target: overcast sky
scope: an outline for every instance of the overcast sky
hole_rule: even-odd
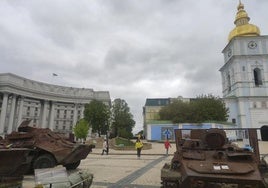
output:
[[[237,10],[238,0],[88,0],[0,0],[0,73],[10,72],[29,79],[52,84],[82,88],[91,88],[97,91],[109,91],[112,100],[118,98],[124,99],[128,104],[136,122],[135,131],[142,129],[142,109],[145,104],[146,98],[164,98],[181,96],[186,97],[195,97],[202,94],[211,94],[222,97],[221,76],[219,70],[223,64],[223,56],[221,52],[226,45],[229,32],[234,28],[234,21]],[[246,10],[251,19],[250,23],[259,26],[262,35],[268,35],[268,0],[242,0]],[[57,73],[58,77],[53,77],[51,73]]]

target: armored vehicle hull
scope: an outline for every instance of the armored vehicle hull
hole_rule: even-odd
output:
[[[33,169],[48,168],[53,167],[57,165],[62,165],[69,169],[74,169],[78,167],[81,160],[86,158],[89,153],[91,152],[95,145],[77,144],[69,141],[65,138],[49,129],[36,128],[29,126],[30,121],[24,121],[19,127],[17,132],[13,132],[10,134],[6,135],[4,139],[0,140],[0,156],[8,152],[10,156],[5,158],[2,162],[4,163],[8,161],[15,161],[23,150],[23,155],[28,164],[28,170],[33,171]],[[22,163],[23,163],[22,159],[11,165],[9,171]]]
[[[263,188],[268,187],[266,175],[268,171],[266,162],[260,159],[256,129],[238,130],[236,131],[243,131],[247,133],[251,148],[241,148],[231,142],[228,139],[224,130],[220,129],[213,129],[205,130],[201,129],[199,130],[187,130],[186,136],[184,130],[175,130],[176,146],[176,151],[171,162],[165,164],[161,170],[161,178],[163,187],[166,188],[176,187],[183,188]]]

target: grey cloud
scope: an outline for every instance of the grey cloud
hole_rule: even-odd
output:
[[[128,102],[138,126],[141,127],[142,121],[142,108],[146,98],[159,97],[175,97],[179,95],[186,97],[194,97],[201,94],[211,93],[221,96],[221,81],[219,69],[223,64],[222,50],[227,43],[228,34],[234,26],[233,22],[235,17],[237,2],[228,2],[224,0],[206,0],[202,1],[186,0],[148,0],[144,1],[136,0],[78,0],[29,0],[25,1],[15,0],[2,0],[0,4],[0,60],[1,72],[11,72],[32,79],[49,83],[77,87],[85,87],[97,90],[109,90],[112,98],[123,98]],[[268,15],[265,9],[268,5],[268,0],[262,0],[256,1],[242,0],[251,19],[251,23],[258,25],[263,34],[268,34],[268,29],[266,22]],[[56,72],[60,75],[53,79],[50,74]]]

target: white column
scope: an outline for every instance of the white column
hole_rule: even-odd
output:
[[[42,101],[41,104],[41,127],[43,128],[47,127],[47,120],[46,122],[47,118],[47,113],[48,101]]]
[[[8,132],[6,133],[11,133],[13,130],[13,125],[15,117],[14,117],[16,106],[16,99],[17,97],[14,93],[12,96],[12,100],[10,114],[9,119]]]
[[[0,122],[0,134],[3,134],[4,132],[5,123],[7,110],[8,95],[9,94],[5,93],[4,92],[3,97],[1,109]]]
[[[54,107],[54,103],[55,102],[51,101],[50,109],[49,122],[49,130],[50,128],[53,132],[54,126],[54,109],[55,111]]]
[[[77,109],[78,105],[76,104],[75,103],[74,107],[73,120],[72,125],[75,126],[77,122]]]
[[[243,100],[242,98],[242,100],[238,100],[238,105],[239,115],[238,113],[240,120],[240,126],[242,126],[238,128],[252,128],[247,124],[246,117],[245,106],[245,102]]]
[[[18,128],[22,121],[22,117],[24,102],[24,97],[20,97],[20,103],[18,115],[17,128]]]
[[[85,117],[84,116],[85,104],[82,104],[81,113],[81,119]]]

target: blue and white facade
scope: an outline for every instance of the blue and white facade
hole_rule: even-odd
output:
[[[249,23],[250,19],[240,0],[237,8],[237,12],[234,23],[235,27],[229,34],[229,42],[223,51],[224,57],[224,64],[221,69],[223,98],[230,111],[229,117],[229,121],[235,123],[242,128],[259,128],[265,125],[268,125],[268,36],[261,36],[259,27]]]
[[[231,40],[223,50],[224,58],[224,64],[221,69],[223,96],[225,102],[230,112],[228,121],[232,122],[238,125],[238,127],[245,128],[259,128],[264,125],[268,125],[268,36],[244,36],[242,37],[236,37]]]
[[[147,127],[147,132],[146,139],[150,141],[162,141],[166,139],[173,141],[175,140],[174,131],[176,129],[200,129],[219,128],[226,128],[226,129],[230,128],[234,128],[237,126],[231,125],[227,125],[215,123],[203,123],[199,124],[189,123],[171,124],[166,123],[160,124],[148,124]]]

